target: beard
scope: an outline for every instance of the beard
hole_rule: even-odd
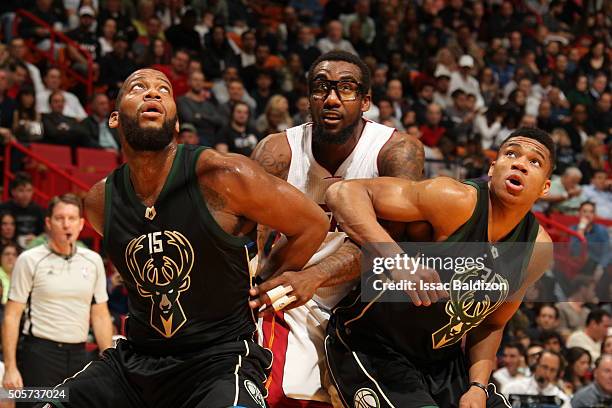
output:
[[[350,138],[362,117],[358,117],[355,121],[339,131],[338,133],[334,134],[326,131],[323,126],[315,123],[316,126],[313,126],[312,136],[314,142],[318,143],[335,144],[339,145],[343,144]]]
[[[128,145],[135,151],[160,151],[170,144],[174,136],[175,126],[177,118],[175,116],[164,121],[162,127],[157,129],[148,129],[140,127],[137,118],[133,118],[123,112],[119,113],[120,124],[123,134]]]

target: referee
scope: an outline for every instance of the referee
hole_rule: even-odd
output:
[[[85,345],[91,321],[98,346],[101,352],[112,345],[112,326],[107,304],[106,282],[105,271],[101,257],[96,252],[74,245],[84,224],[81,199],[71,193],[52,198],[50,202],[45,220],[48,233],[48,242],[24,252],[18,257],[14,269],[2,330],[2,345],[4,354],[5,372],[2,384],[6,390],[24,387],[48,387],[57,385],[83,368],[88,361]],[[17,346],[21,316],[26,310],[22,345],[17,359]]]

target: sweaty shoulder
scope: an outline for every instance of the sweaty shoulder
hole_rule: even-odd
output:
[[[402,132],[395,131],[379,152],[377,163],[380,176],[399,177],[414,180],[418,180],[422,179],[424,172],[424,150],[421,142],[414,137]]]
[[[250,158],[262,166],[266,172],[282,179],[286,181],[291,161],[291,149],[285,132],[282,132],[269,135],[258,143]]]
[[[478,193],[474,187],[460,182],[454,179],[446,177],[439,177],[421,182],[422,187],[421,192],[422,196],[420,205],[422,209],[428,216],[437,231],[441,232],[445,235],[449,235],[455,231],[469,220],[473,213],[477,203]]]
[[[106,178],[94,184],[85,197],[84,204],[85,216],[99,234],[103,235],[104,225],[105,190]]]

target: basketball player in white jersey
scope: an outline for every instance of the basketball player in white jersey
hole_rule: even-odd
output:
[[[325,192],[329,186],[340,180],[389,176],[418,180],[423,174],[424,152],[419,141],[392,128],[362,118],[362,114],[370,108],[370,73],[364,62],[352,54],[343,52],[330,52],[319,57],[310,68],[308,75],[310,109],[313,122],[288,129],[284,132],[270,135],[259,143],[252,156],[268,172],[289,182],[319,204],[324,205]],[[263,329],[263,346],[273,349],[274,361],[268,385],[268,403],[271,408],[307,407],[312,408],[331,407],[323,342],[330,311],[351,288],[360,274],[360,249],[342,232],[338,231],[332,219],[332,226],[325,241],[303,270],[286,272],[274,277],[262,277],[266,280],[250,293],[256,298],[249,303],[253,309],[260,309],[265,303]],[[279,287],[290,291],[284,294],[294,301],[275,314],[268,292]],[[259,264],[263,263],[269,248],[260,241]],[[264,240],[269,234],[263,233]]]

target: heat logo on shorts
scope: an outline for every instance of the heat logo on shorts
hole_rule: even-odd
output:
[[[150,325],[164,337],[170,338],[183,326],[187,319],[179,300],[180,294],[190,288],[190,274],[194,261],[194,250],[187,238],[182,234],[176,231],[164,231],[145,234],[131,240],[128,244],[125,251],[125,260],[128,268],[135,282],[140,297],[151,299]]]
[[[353,401],[355,408],[379,408],[380,406],[379,400],[377,394],[372,390],[368,388],[361,388],[355,393]]]
[[[262,394],[260,390],[256,385],[256,384],[249,380],[245,380],[244,385],[247,391],[254,401],[263,408],[265,408],[265,402]]]

